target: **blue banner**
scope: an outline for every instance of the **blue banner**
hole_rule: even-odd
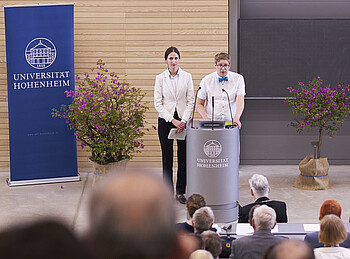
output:
[[[73,132],[67,126],[64,120],[51,117],[51,108],[58,108],[63,104],[68,104],[70,98],[66,98],[64,92],[68,90],[74,90],[74,6],[70,3],[60,5],[10,6],[5,7],[5,20],[8,98],[10,147],[10,185],[16,185],[51,182],[72,181],[79,180],[77,165],[76,142]]]

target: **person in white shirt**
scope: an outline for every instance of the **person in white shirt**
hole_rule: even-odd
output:
[[[343,222],[338,216],[331,214],[323,217],[321,220],[320,224],[319,241],[324,244],[324,247],[314,249],[315,257],[317,259],[346,259],[350,258],[350,249],[345,248],[338,245],[343,242],[347,237],[347,232]]]
[[[154,93],[154,102],[155,108],[159,114],[158,123],[158,134],[161,146],[162,154],[162,160],[163,176],[165,180],[169,182],[173,189],[173,140],[168,138],[169,133],[172,128],[176,128],[176,133],[180,133],[184,130],[193,110],[194,102],[194,94],[193,83],[191,74],[186,72],[179,67],[180,53],[176,47],[169,47],[165,52],[164,58],[168,68],[156,77]],[[176,198],[180,203],[185,204],[186,199],[184,195],[186,187],[186,140],[177,140],[177,146],[178,166],[176,188]]]
[[[196,109],[204,120],[223,120],[227,122],[232,121],[241,128],[240,118],[243,112],[244,108],[245,85],[243,76],[235,72],[229,71],[231,65],[230,60],[230,56],[226,53],[218,53],[215,57],[215,61],[216,71],[206,76],[201,80],[196,102]],[[214,118],[212,118],[212,112],[213,104],[212,102],[214,96]],[[232,118],[231,119],[231,113],[232,111]]]

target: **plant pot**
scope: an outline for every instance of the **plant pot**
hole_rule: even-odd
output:
[[[324,190],[328,189],[332,187],[332,185],[329,181],[329,174],[328,176],[329,166],[328,159],[324,158],[314,159],[313,156],[306,156],[299,164],[300,175],[299,175],[294,184],[294,187],[302,189],[311,190]]]
[[[127,162],[130,160],[126,159],[124,159],[117,162],[109,163],[105,165],[102,165],[90,160],[89,160],[93,165],[93,185],[94,185],[99,181],[110,175],[116,174],[116,173],[124,171],[126,168]]]

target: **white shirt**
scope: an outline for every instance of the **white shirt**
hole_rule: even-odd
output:
[[[177,84],[179,80],[179,73],[177,73],[174,77],[170,74],[169,70],[166,70],[167,73],[170,79],[170,80],[172,87],[176,93],[177,85]]]
[[[207,100],[207,104],[205,110],[208,117],[211,118],[212,116],[212,96],[214,96],[214,120],[218,120],[231,121],[231,116],[228,103],[228,98],[226,93],[221,90],[225,89],[229,96],[230,104],[232,113],[232,117],[234,117],[236,112],[236,99],[237,95],[245,95],[245,85],[243,76],[235,72],[229,71],[227,75],[229,81],[224,81],[219,83],[219,76],[216,71],[206,76],[201,80],[200,85],[201,88],[198,92],[198,98]]]
[[[350,249],[349,249],[342,247],[322,247],[314,249],[315,257],[317,259],[349,259],[350,257]]]

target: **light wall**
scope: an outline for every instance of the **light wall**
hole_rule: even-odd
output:
[[[157,125],[157,115],[153,103],[153,91],[155,76],[163,71],[166,67],[163,56],[166,48],[170,46],[177,46],[181,53],[181,67],[192,74],[195,88],[197,90],[201,78],[214,70],[214,64],[213,57],[217,52],[228,51],[228,0],[172,0],[130,0],[126,1],[110,0],[76,0],[75,5],[75,73],[80,74],[88,71],[96,63],[97,59],[102,58],[109,70],[121,75],[127,75],[128,80],[132,85],[141,89],[146,93],[145,101],[149,103],[150,109],[147,115],[148,126]],[[64,3],[55,1],[25,1],[0,1],[0,20],[0,171],[8,171],[10,163],[9,154],[6,65],[4,6],[13,5]],[[144,137],[145,148],[133,158],[130,164],[136,166],[146,166],[157,167],[161,166],[161,157],[160,148],[156,131],[151,129]],[[81,149],[78,144],[78,165],[80,171],[90,170],[91,166],[88,160],[88,153]]]

